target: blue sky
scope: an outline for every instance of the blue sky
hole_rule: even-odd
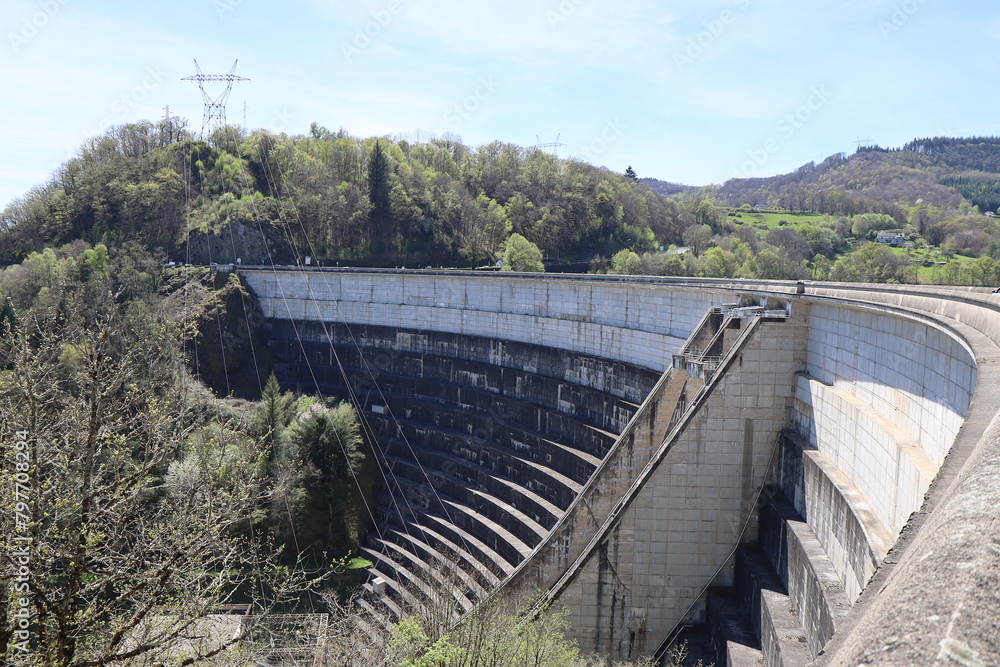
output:
[[[630,164],[640,175],[697,185],[722,182],[731,177],[782,173],[838,152],[853,151],[859,138],[894,147],[923,135],[999,135],[1000,6],[980,0],[699,0],[513,0],[477,3],[454,0],[288,0],[172,0],[167,4],[100,0],[2,0],[0,20],[0,208],[44,180],[89,137],[116,123],[163,117],[165,105],[200,129],[203,105],[196,85],[179,79],[194,73],[194,58],[206,73],[224,73],[239,58],[237,73],[253,81],[233,87],[228,119],[249,125],[292,134],[307,133],[311,121],[358,136],[388,135],[420,140],[452,131],[474,146],[497,140],[524,145],[561,140],[560,156],[574,156],[621,172]]]

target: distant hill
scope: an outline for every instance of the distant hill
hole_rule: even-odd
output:
[[[694,191],[700,188],[694,186],[690,186],[646,177],[648,178],[640,178],[639,181],[644,184],[653,191],[664,196],[669,196],[677,194],[682,194]]]
[[[886,213],[903,220],[916,207],[934,207],[936,216],[962,210],[964,204],[978,206],[982,212],[995,211],[1000,207],[1000,138],[939,138],[916,139],[897,149],[887,149],[878,146],[862,149],[850,156],[838,153],[817,164],[811,162],[788,174],[765,178],[733,179],[720,186],[713,194],[717,202],[729,206],[747,204],[846,215],[868,212]]]

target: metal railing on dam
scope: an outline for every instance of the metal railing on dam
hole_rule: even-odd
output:
[[[955,655],[967,664],[991,664],[1000,650],[996,578],[1000,547],[1000,437],[997,432],[1000,298],[988,289],[757,281],[392,270],[238,267],[268,316],[288,382],[308,364],[326,393],[360,389],[361,407],[375,426],[391,481],[382,498],[386,532],[368,544],[379,580],[366,604],[383,617],[403,612],[443,581],[435,563],[459,561],[459,612],[497,591],[543,588],[569,608],[583,648],[628,656],[655,651],[681,622],[701,621],[711,629],[717,655],[735,664],[761,658],[769,664],[921,664]],[[731,318],[733,304],[788,314],[784,319]],[[728,621],[738,616],[748,632],[727,635]]]

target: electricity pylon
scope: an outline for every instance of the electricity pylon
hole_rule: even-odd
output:
[[[234,82],[249,82],[251,80],[234,74],[238,61],[235,61],[229,73],[220,75],[214,74],[204,74],[195,59],[197,74],[182,79],[182,81],[196,81],[202,94],[204,102],[204,111],[201,138],[206,139],[215,129],[226,125],[226,103],[231,91]],[[222,93],[213,100],[204,89],[204,82],[224,82],[226,86]]]
[[[555,156],[558,157],[558,148],[567,145],[559,142],[560,133],[554,142],[543,143],[538,135],[535,136],[538,141],[535,146],[543,150],[551,148]]]

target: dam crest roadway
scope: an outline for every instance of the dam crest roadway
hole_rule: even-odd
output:
[[[456,617],[498,592],[525,595],[537,590],[570,610],[571,634],[585,650],[627,659],[655,653],[693,624],[703,628],[719,665],[994,664],[1000,654],[1000,394],[1000,296],[985,288],[433,271],[277,268],[237,266],[264,315],[282,386],[356,399],[378,440],[378,456],[390,482],[379,498],[378,534],[370,535],[362,554],[374,563],[362,603],[373,623],[389,623],[443,588],[450,591]]]

